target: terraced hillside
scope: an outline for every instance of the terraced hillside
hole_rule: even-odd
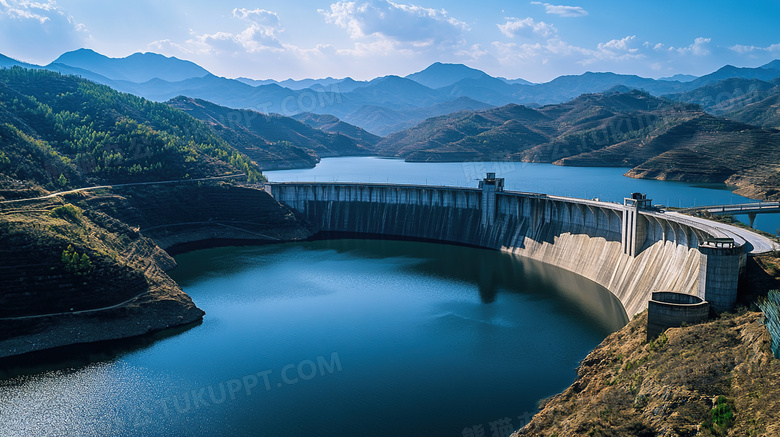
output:
[[[671,123],[704,114],[698,107],[656,98],[640,91],[616,92],[584,95],[565,104],[547,106],[537,109],[516,105],[510,105],[485,111],[465,112],[430,119],[414,128],[391,135],[377,145],[378,152],[385,155],[401,157],[411,161],[448,161],[466,158],[480,160],[509,160],[543,162],[553,162],[623,143],[630,144]],[[625,153],[597,165],[625,165]]]
[[[120,188],[103,195],[86,197],[79,204],[86,209],[99,211],[127,223],[167,251],[182,249],[179,245],[194,246],[216,242],[250,242],[255,243],[296,240],[308,237],[313,232],[298,221],[291,210],[281,205],[265,191],[252,187],[236,186],[230,182],[203,185],[185,184],[170,186],[144,186]]]
[[[780,130],[780,80],[777,80],[778,86],[772,89],[767,97],[757,102],[752,103],[738,110],[726,115],[728,118],[770,129]]]
[[[120,221],[100,212],[82,209],[62,198],[3,205],[0,211],[0,271],[4,272],[0,285],[0,357],[71,344],[113,339],[142,334],[197,321],[204,315],[163,271],[176,265],[173,259],[150,240]],[[120,307],[105,311],[89,311],[124,304]]]
[[[772,163],[780,163],[780,137],[778,133],[745,124],[733,122],[709,116],[702,116],[676,126],[648,142],[647,147],[654,147],[658,144],[674,144],[673,149],[649,158],[648,160],[629,171],[628,176],[670,180],[678,180],[694,182],[724,182],[739,175],[775,169]]]

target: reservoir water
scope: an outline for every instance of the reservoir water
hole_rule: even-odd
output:
[[[564,390],[574,379],[577,364],[598,342],[628,321],[620,304],[609,292],[591,281],[557,268],[494,251],[427,243],[373,240],[333,240],[263,246],[201,250],[180,255],[172,275],[207,314],[201,325],[149,344],[131,344],[93,357],[64,352],[70,359],[48,364],[49,368],[5,369],[0,388],[0,436],[87,435],[427,436],[461,436],[464,429],[500,427],[521,427],[534,411],[539,400]]]
[[[494,251],[427,243],[373,240],[332,240],[250,247],[228,247],[191,252],[177,256],[179,266],[170,273],[206,314],[201,325],[102,347],[71,348],[0,367],[0,436],[108,435],[415,436],[509,435],[507,430],[521,427],[535,411],[539,400],[558,393],[573,382],[577,364],[594,347],[628,320],[620,305],[609,292],[591,281],[557,268]],[[325,159],[315,169],[266,172],[271,180],[380,182],[472,186],[489,170],[506,179],[507,190],[530,191],[619,202],[631,191],[645,192],[658,203],[677,206],[747,202],[721,185],[701,185],[623,178],[626,169],[561,167],[543,164],[505,163],[416,163],[374,158]],[[757,217],[758,227],[773,233],[777,227],[775,215]]]
[[[315,168],[264,172],[271,181],[361,182],[442,185],[475,187],[487,172],[494,172],[505,179],[505,190],[533,192],[582,198],[598,198],[602,200],[622,203],[623,198],[634,192],[646,193],[657,204],[675,207],[688,207],[721,204],[747,203],[756,201],[732,193],[725,184],[698,184],[630,178],[623,176],[630,168],[598,167],[574,167],[535,163],[511,162],[414,163],[410,163],[402,160],[371,157],[325,158]],[[764,214],[757,217],[754,225],[758,229],[775,234],[780,226],[780,214]],[[748,222],[746,216],[735,216],[744,223]]]

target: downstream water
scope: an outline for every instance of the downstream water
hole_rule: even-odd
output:
[[[50,365],[51,370],[5,370],[0,387],[0,436],[83,435],[439,436],[462,436],[463,430],[482,427],[489,437],[492,427],[521,427],[534,411],[538,400],[561,391],[573,381],[577,364],[600,341],[627,321],[621,305],[609,292],[591,281],[557,268],[494,251],[426,243],[370,240],[335,240],[252,247],[209,249],[180,255],[172,275],[207,314],[202,324],[182,333],[148,344],[127,346],[98,356],[84,356]]]
[[[754,202],[750,199],[734,194],[724,184],[696,184],[628,178],[623,175],[629,168],[595,167],[571,167],[548,164],[513,162],[418,163],[409,163],[402,160],[371,157],[352,157],[348,158],[325,158],[313,169],[270,171],[264,172],[271,181],[359,182],[442,185],[476,187],[486,172],[494,172],[505,179],[505,190],[525,191],[582,198],[591,198],[622,203],[623,198],[634,192],[646,193],[655,203],[675,207],[681,207]],[[755,228],[775,234],[780,226],[780,214],[762,214],[755,219]],[[747,216],[736,216],[741,221],[747,223]]]

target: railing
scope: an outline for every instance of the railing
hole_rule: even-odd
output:
[[[273,185],[282,186],[300,186],[311,185],[334,186],[359,186],[366,187],[371,186],[382,187],[437,189],[464,191],[478,191],[477,188],[407,184],[379,183],[333,182],[266,182],[267,188]],[[672,221],[696,230],[713,238],[729,238],[733,236],[724,232],[716,226],[709,225],[677,215],[670,215],[650,209],[641,209],[640,213],[668,221]],[[504,191],[499,194],[537,198],[542,198],[554,201],[574,203],[619,211],[625,209],[624,205],[619,203],[544,194],[540,193],[512,191]],[[775,203],[779,208],[780,203]],[[738,244],[744,242],[739,240]]]
[[[780,202],[758,202],[756,203],[730,204],[726,205],[715,205],[680,209],[678,212],[688,213],[706,211],[714,214],[723,213],[755,212],[759,212],[769,210],[780,212]]]

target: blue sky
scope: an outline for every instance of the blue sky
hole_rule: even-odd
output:
[[[679,73],[703,75],[725,65],[758,66],[780,57],[780,1],[611,1],[569,1],[548,3],[541,1],[489,0],[462,2],[436,0],[296,1],[262,1],[140,0],[0,0],[0,53],[23,61],[46,64],[64,52],[85,47],[115,58],[150,51],[193,61],[220,76],[282,79],[331,76],[364,79],[390,74],[405,75],[422,69],[436,61],[462,63],[497,76],[543,82],[562,75],[596,71],[610,71],[658,78]]]

